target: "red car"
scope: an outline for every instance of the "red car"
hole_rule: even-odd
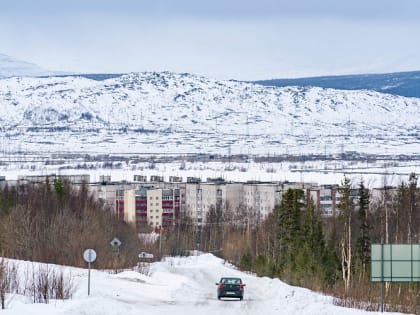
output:
[[[244,293],[244,289],[245,285],[240,278],[226,277],[222,277],[218,283],[215,284],[218,286],[217,291],[217,297],[219,300],[223,297],[235,298],[239,298],[241,300],[243,299]]]

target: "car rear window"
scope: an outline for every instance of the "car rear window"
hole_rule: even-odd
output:
[[[221,283],[226,284],[241,284],[241,279],[237,278],[222,278]]]

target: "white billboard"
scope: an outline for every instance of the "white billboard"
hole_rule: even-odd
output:
[[[376,282],[420,282],[420,244],[371,244],[371,281]]]

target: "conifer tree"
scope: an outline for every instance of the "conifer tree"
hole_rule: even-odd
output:
[[[409,175],[409,187],[408,185],[409,192],[408,190],[409,196],[409,209],[407,238],[409,243],[413,243],[419,240],[415,240],[415,232],[417,223],[416,220],[419,216],[416,210],[417,210],[416,193],[417,189],[417,176],[414,172]]]
[[[300,248],[302,239],[301,226],[301,211],[303,207],[303,203],[302,202],[304,194],[302,190],[298,189],[288,189],[284,195],[281,204],[275,209],[279,227],[278,232],[280,258],[278,267],[280,275],[284,275],[286,271],[291,272],[295,269],[295,265],[296,251]]]
[[[369,191],[365,188],[363,180],[360,183],[358,191],[358,206],[359,232],[359,236],[357,240],[357,251],[362,267],[362,278],[367,273],[369,269],[370,255],[370,236],[369,230],[370,228],[368,219],[369,205]]]

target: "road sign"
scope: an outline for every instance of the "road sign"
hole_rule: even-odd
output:
[[[96,254],[95,250],[91,249],[86,249],[83,254],[84,261],[85,260],[88,264],[88,295],[90,295],[90,264],[96,260]]]
[[[154,258],[154,255],[150,253],[142,252],[139,254],[139,258],[152,259]]]
[[[95,261],[96,259],[96,254],[95,250],[91,249],[86,249],[83,254],[83,257],[86,262],[91,263]]]
[[[110,242],[111,246],[118,248],[122,243],[118,238],[115,238]]]

